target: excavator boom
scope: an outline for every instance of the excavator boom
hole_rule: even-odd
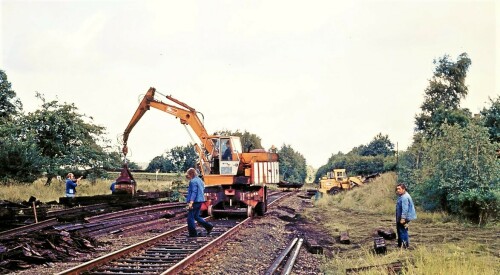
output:
[[[128,142],[129,135],[134,127],[146,112],[152,107],[170,114],[180,119],[181,124],[189,125],[200,139],[204,147],[210,152],[214,149],[214,145],[208,138],[208,134],[202,122],[199,118],[195,109],[180,101],[170,96],[166,96],[167,99],[185,108],[183,108],[165,103],[156,99],[155,96],[156,89],[152,87],[146,93],[125,130],[123,136],[123,144],[122,153],[126,156],[128,152],[127,142]],[[199,146],[198,146],[197,150],[201,157],[204,154],[201,149],[198,150]]]

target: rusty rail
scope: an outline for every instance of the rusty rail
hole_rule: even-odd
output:
[[[277,269],[281,266],[283,266],[281,274],[286,274],[286,275],[290,274],[294,264],[303,242],[303,238],[294,238],[284,250],[280,254],[266,271],[264,275],[270,275],[275,274]],[[290,254],[290,251],[295,247],[294,251],[292,253],[288,258],[287,262],[283,265],[284,259]]]
[[[7,238],[24,233],[29,233],[27,232],[35,231],[48,227],[56,225],[60,223],[54,218],[46,220],[40,222],[19,227],[13,229],[0,232],[0,239],[4,239]]]

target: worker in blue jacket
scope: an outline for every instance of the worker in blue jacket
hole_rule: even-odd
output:
[[[76,192],[76,188],[78,185],[78,183],[82,177],[80,177],[77,179],[75,179],[75,177],[73,173],[68,173],[66,177],[66,197],[75,197]]]
[[[200,210],[203,202],[205,202],[204,193],[204,183],[198,175],[194,168],[189,168],[186,173],[186,178],[189,180],[189,184],[187,198],[189,212],[187,218],[189,237],[196,237],[199,235],[196,229],[195,220],[206,229],[207,235],[211,232],[213,228],[212,224],[207,222],[202,218],[200,216]]]
[[[410,221],[415,220],[417,217],[414,205],[411,197],[406,189],[406,185],[402,183],[398,183],[396,188],[396,192],[398,196],[396,207],[396,217],[398,241],[398,246],[402,248],[409,248],[409,239],[408,228]]]

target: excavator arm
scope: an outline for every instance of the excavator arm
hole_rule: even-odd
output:
[[[180,101],[170,96],[166,96],[167,99],[181,106],[181,107],[168,104],[158,100],[154,97],[156,90],[155,88],[151,87],[147,92],[142,100],[124,132],[123,137],[123,146],[122,151],[125,157],[128,152],[127,142],[130,133],[134,127],[146,112],[152,107],[165,112],[174,116],[180,120],[181,124],[189,125],[202,142],[203,146],[208,152],[212,152],[214,148],[213,142],[208,138],[208,134],[202,122],[199,118],[195,109]],[[206,155],[197,143],[195,144],[195,148],[201,158],[205,161],[207,161]]]

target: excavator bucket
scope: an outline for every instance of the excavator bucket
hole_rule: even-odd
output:
[[[125,163],[122,168],[119,177],[116,179],[115,190],[112,194],[129,194],[134,195],[136,192],[136,182],[133,177],[129,169],[127,164]]]

